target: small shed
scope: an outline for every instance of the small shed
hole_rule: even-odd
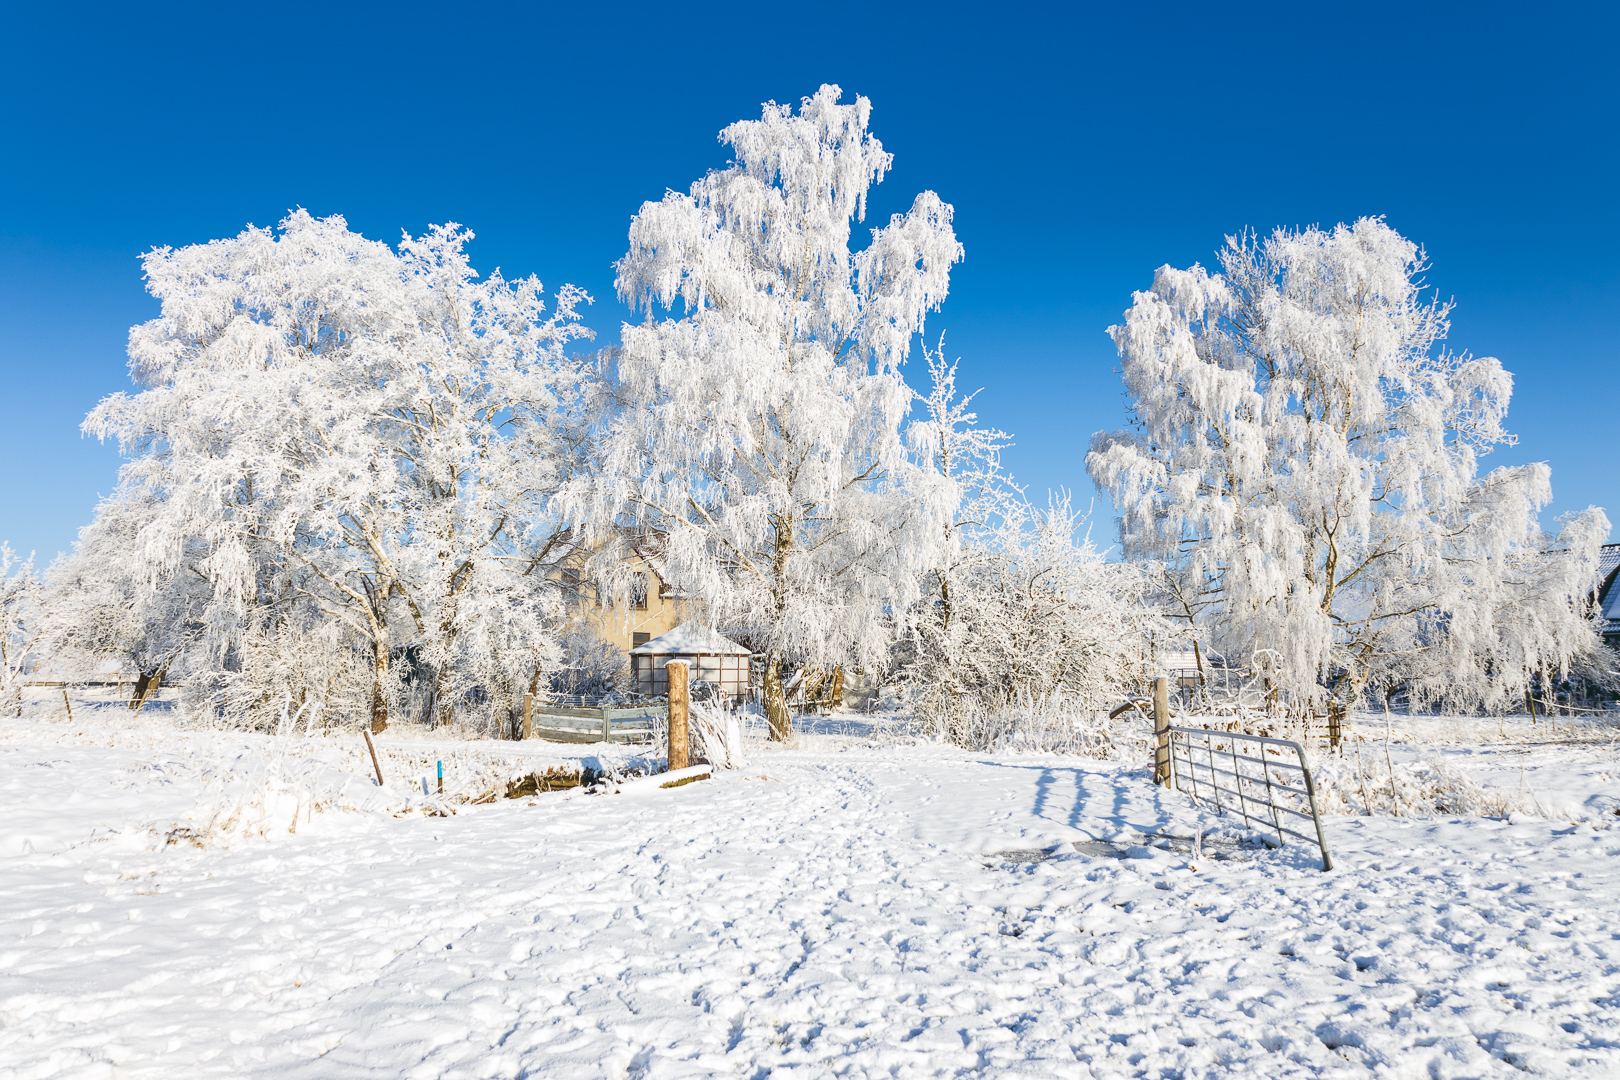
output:
[[[650,698],[667,695],[667,680],[665,665],[672,660],[688,662],[690,681],[704,680],[719,687],[732,699],[747,696],[751,651],[696,621],[687,621],[662,635],[630,650],[633,683],[637,692]]]

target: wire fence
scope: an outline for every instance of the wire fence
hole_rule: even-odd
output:
[[[1212,804],[1218,814],[1240,813],[1247,829],[1276,834],[1278,846],[1286,846],[1288,836],[1319,847],[1324,872],[1333,867],[1317,807],[1314,784],[1299,742],[1233,732],[1172,726],[1168,729],[1171,770],[1174,788],[1191,796],[1196,805]],[[1307,821],[1313,827],[1314,835],[1299,831]]]

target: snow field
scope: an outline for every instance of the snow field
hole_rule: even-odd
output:
[[[1620,859],[1612,811],[1586,820],[1332,817],[1327,825],[1340,870],[1323,875],[1310,850],[1234,847],[1228,822],[1200,814],[1184,797],[1152,789],[1133,765],[1051,756],[975,755],[939,747],[755,750],[752,768],[637,797],[570,792],[402,818],[398,791],[370,810],[311,812],[297,833],[225,834],[215,846],[165,845],[166,827],[218,799],[202,764],[254,747],[255,737],[145,731],[90,746],[51,723],[7,722],[0,746],[0,1075],[21,1077],[948,1076],[1598,1076],[1620,1071]],[[1542,791],[1613,792],[1614,753],[1599,747],[1533,751]],[[1210,829],[1204,859],[1154,845]],[[537,760],[579,759],[596,748],[538,747]],[[530,752],[530,745],[467,744],[466,754]],[[391,753],[420,752],[409,740],[383,739]]]

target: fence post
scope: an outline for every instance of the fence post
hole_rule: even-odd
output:
[[[524,698],[521,737],[524,741],[532,738],[533,726],[533,715],[534,697],[533,693],[527,693]]]
[[[689,696],[688,689],[688,663],[679,661],[671,661],[666,665],[668,698],[668,767],[671,771],[687,767],[689,742],[688,727]]]
[[[1169,730],[1168,681],[1167,676],[1159,676],[1154,680],[1153,693],[1155,743],[1155,757],[1154,782],[1160,785],[1169,785],[1171,781]]]
[[[362,727],[362,732],[376,772],[378,785],[380,787],[384,786],[384,779],[374,742],[368,729]]]

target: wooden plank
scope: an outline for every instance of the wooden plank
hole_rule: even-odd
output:
[[[1155,746],[1154,782],[1158,785],[1168,785],[1171,781],[1171,769],[1169,735],[1168,678],[1161,676],[1154,680],[1153,691]]]
[[[538,726],[534,729],[534,738],[544,741],[573,744],[599,744],[604,742],[600,729],[554,729]],[[650,727],[622,728],[616,725],[606,741],[612,743],[623,743],[646,742],[651,740],[652,734]]]

